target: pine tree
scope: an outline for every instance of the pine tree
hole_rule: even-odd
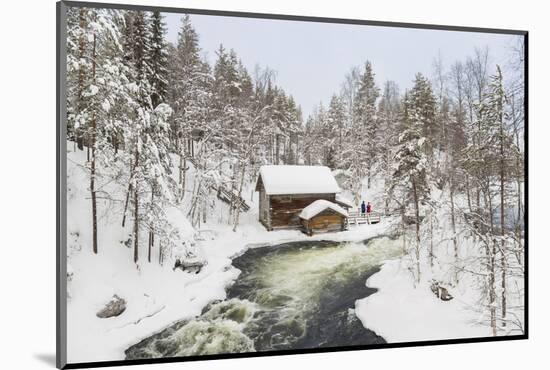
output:
[[[187,156],[193,157],[192,133],[204,131],[206,122],[209,118],[211,81],[209,66],[200,60],[200,50],[198,36],[191,24],[189,16],[185,15],[182,19],[176,47],[170,55],[169,66],[169,74],[171,82],[168,91],[168,101],[174,111],[171,121],[173,135],[172,146],[180,158],[179,171],[180,196],[181,200],[185,196],[187,163]]]
[[[300,135],[302,134],[302,116],[300,108],[296,103],[293,97],[290,94],[287,98],[285,108],[285,120],[286,124],[285,131],[287,140],[286,141],[286,148],[288,148],[285,152],[283,160],[285,164],[297,164],[299,159],[298,152]]]
[[[426,140],[426,153],[430,161],[432,161],[434,157],[434,149],[437,148],[437,143],[439,138],[440,128],[439,124],[436,118],[436,101],[429,80],[419,73],[415,76],[414,87],[409,91],[410,115],[421,124],[422,131],[421,134]]]
[[[97,194],[98,184],[103,176],[100,166],[106,166],[115,161],[117,136],[121,135],[123,128],[120,121],[124,120],[126,98],[127,72],[120,56],[121,52],[120,37],[118,25],[121,21],[116,12],[112,12],[105,10],[79,9],[79,11],[70,13],[69,16],[77,17],[78,21],[74,19],[68,23],[74,25],[68,35],[68,61],[69,103],[70,108],[68,118],[69,125],[85,135],[76,140],[84,138],[89,151],[86,167],[90,172],[90,192],[92,207],[92,248],[94,253],[98,253],[98,205]],[[70,134],[74,137],[75,133]]]
[[[156,107],[161,103],[166,101],[168,86],[168,56],[167,45],[165,40],[166,30],[164,20],[160,12],[154,11],[152,14],[150,24],[150,46],[148,59],[149,61],[151,72],[151,79],[150,77],[152,92],[151,99],[153,107]]]
[[[422,103],[414,94],[406,93],[404,98],[400,126],[399,142],[394,159],[394,166],[391,193],[401,206],[403,217],[411,206],[414,214],[415,234],[415,241],[414,245],[417,283],[420,283],[420,254],[421,242],[420,227],[421,221],[420,206],[428,203],[430,198],[430,191],[428,175],[429,165],[426,150],[427,138],[423,135],[426,131],[424,117],[417,112],[423,109]]]
[[[360,138],[358,145],[364,146],[361,150],[363,153],[361,160],[365,162],[366,168],[367,185],[370,189],[372,177],[371,173],[373,164],[376,162],[377,152],[377,148],[375,144],[377,127],[376,124],[376,102],[379,96],[379,89],[376,85],[374,79],[374,74],[371,62],[366,61],[364,71],[360,78],[355,100],[354,113],[355,119],[354,134]]]
[[[327,127],[324,131],[325,137],[329,139],[326,144],[327,150],[329,151],[327,161],[326,160],[327,165],[333,169],[339,168],[343,160],[340,156],[343,151],[344,141],[346,135],[345,128],[346,120],[347,120],[345,107],[343,101],[338,95],[334,94],[331,98],[327,115],[326,125]]]
[[[493,330],[493,335],[497,335],[497,296],[500,292],[500,303],[502,328],[507,325],[507,283],[509,272],[511,268],[509,259],[510,251],[514,248],[506,229],[505,217],[508,207],[506,199],[516,193],[509,194],[507,184],[512,182],[510,173],[515,166],[516,149],[513,137],[510,133],[506,123],[509,116],[507,109],[507,100],[500,68],[497,64],[496,74],[490,77],[488,87],[479,108],[476,136],[478,140],[477,154],[482,157],[482,161],[477,161],[469,156],[466,164],[477,167],[478,181],[482,184],[481,191],[484,196],[486,211],[482,214],[478,211],[480,221],[487,226],[482,232],[486,256],[488,261],[487,266],[488,281],[487,286],[489,301],[487,305],[489,309],[491,326]],[[499,221],[494,218],[495,212],[499,214]],[[498,199],[498,206],[493,203],[493,198]],[[501,287],[497,288],[497,283],[499,278]],[[500,277],[497,274],[500,268]]]
[[[391,198],[390,189],[391,179],[393,174],[391,169],[393,152],[398,143],[398,127],[400,111],[400,99],[398,87],[396,83],[392,81],[387,81],[384,86],[382,96],[378,105],[377,124],[378,127],[376,141],[376,145],[378,152],[378,167],[383,177],[384,183],[384,213],[389,215],[390,209],[390,202]]]
[[[133,20],[133,30],[131,47],[132,53],[132,60],[136,81],[141,90],[140,95],[141,93],[140,101],[143,106],[150,104],[149,101],[150,81],[151,71],[149,63],[151,45],[150,28],[148,22],[148,17],[146,13],[142,11],[136,11]]]

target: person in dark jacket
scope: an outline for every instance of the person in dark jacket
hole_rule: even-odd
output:
[[[365,214],[366,210],[365,201],[362,201],[361,208],[361,213],[364,214]]]
[[[372,209],[371,203],[369,201],[366,207],[366,211],[367,213],[371,213]]]

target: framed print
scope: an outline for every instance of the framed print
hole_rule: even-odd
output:
[[[57,209],[58,368],[72,368],[167,362],[520,339],[528,338],[527,65],[527,31],[393,23],[376,21],[64,1],[58,3],[57,120]]]

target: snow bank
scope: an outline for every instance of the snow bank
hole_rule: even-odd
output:
[[[272,195],[295,194],[308,194],[337,193],[341,191],[336,181],[329,168],[325,166],[309,166],[287,165],[265,165],[260,168],[260,176],[267,194]]]
[[[403,258],[385,262],[380,271],[370,277],[367,281],[367,286],[377,288],[377,292],[364,299],[356,301],[356,314],[364,326],[374,331],[390,343],[482,337],[491,336],[490,329],[486,326],[480,325],[481,317],[475,312],[469,309],[469,304],[465,302],[465,297],[457,296],[452,300],[444,302],[436,298],[431,291],[428,283],[422,283],[415,288],[411,272],[407,268]]]

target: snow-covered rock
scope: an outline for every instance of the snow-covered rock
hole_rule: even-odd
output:
[[[115,294],[111,299],[96,315],[97,317],[102,318],[106,318],[115,317],[121,315],[126,309],[126,302],[127,301]]]

